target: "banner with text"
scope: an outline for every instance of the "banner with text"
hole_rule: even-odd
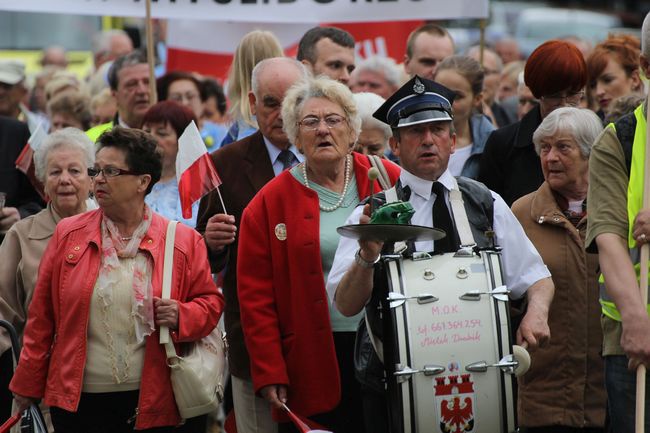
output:
[[[200,21],[172,20],[169,22],[167,42],[168,47],[167,70],[193,71],[225,80],[234,51],[242,37],[249,32],[257,29],[271,31],[277,36],[288,56],[294,57],[297,51],[297,45],[302,35],[315,24],[268,24],[262,25],[250,23],[220,23]],[[407,38],[411,31],[421,25],[424,21],[399,21],[401,22],[355,23],[328,23],[350,32],[356,40],[355,55],[357,61],[373,56],[392,57],[399,63],[403,60]]]
[[[488,18],[488,0],[292,0],[152,0],[152,14],[153,18],[248,22],[281,23],[313,23],[332,22],[343,23],[406,20],[456,19],[461,18]],[[0,0],[0,10],[51,13],[137,17],[145,17],[145,0]]]

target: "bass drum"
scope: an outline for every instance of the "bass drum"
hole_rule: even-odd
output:
[[[399,256],[385,256],[384,261],[388,283],[388,294],[382,302],[383,315],[384,357],[386,367],[391,429],[391,433],[509,433],[517,431],[515,413],[513,374],[517,364],[513,356],[509,316],[508,291],[502,281],[499,251],[483,251],[479,253],[454,253],[405,259]]]

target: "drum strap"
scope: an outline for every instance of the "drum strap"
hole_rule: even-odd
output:
[[[364,309],[364,318],[366,327],[370,341],[372,345],[377,356],[382,363],[382,365],[384,361],[383,356],[383,342],[374,335],[371,327],[369,321],[367,310]]]
[[[452,212],[460,240],[460,246],[469,246],[476,245],[471,229],[464,204],[461,191],[460,191],[456,180],[454,177],[453,180],[454,185],[449,194],[449,200]]]

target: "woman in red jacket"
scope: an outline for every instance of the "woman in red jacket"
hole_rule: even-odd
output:
[[[24,334],[24,347],[10,387],[21,410],[42,397],[51,409],[52,424],[57,432],[130,432],[135,430],[175,431],[181,420],[176,407],[163,345],[159,344],[158,327],[164,325],[172,330],[172,338],[178,343],[195,341],[207,335],[216,325],[223,307],[223,299],[212,282],[204,242],[198,233],[182,225],[177,226],[171,299],[160,299],[167,220],[151,211],[143,199],[161,175],[161,158],[157,152],[155,139],[142,131],[117,127],[101,135],[94,167],[87,170],[93,181],[93,189],[100,209],[61,220],[43,256]],[[202,419],[189,420],[182,428],[198,430]]]
[[[250,203],[242,216],[237,273],[242,323],[247,347],[251,355],[251,369],[254,388],[271,403],[277,419],[287,421],[278,411],[285,402],[294,412],[306,416],[336,432],[364,432],[359,386],[354,379],[353,357],[354,337],[360,317],[345,318],[337,311],[326,293],[325,283],[340,238],[335,228],[343,224],[358,202],[370,194],[367,174],[371,164],[367,156],[351,152],[362,124],[351,93],[345,85],[329,79],[320,77],[297,84],[288,91],[282,106],[283,125],[288,137],[305,156],[305,162],[283,173],[265,186]],[[386,160],[381,160],[393,184],[399,175],[399,168]],[[280,432],[292,431],[288,424],[280,424]],[[374,192],[381,189],[374,180]]]

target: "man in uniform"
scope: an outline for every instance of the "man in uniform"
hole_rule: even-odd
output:
[[[455,187],[454,179],[447,169],[450,155],[454,152],[456,137],[452,124],[452,106],[454,93],[442,85],[416,76],[404,85],[373,114],[376,118],[388,124],[394,130],[390,142],[393,153],[401,159],[402,171],[396,187],[398,198],[410,202],[415,211],[411,223],[418,225],[446,228],[447,237],[435,242],[417,242],[408,249],[412,251],[455,252],[459,246],[456,224],[448,208],[449,191]],[[510,297],[516,299],[526,296],[528,303],[527,311],[517,331],[517,344],[526,344],[530,350],[545,344],[551,336],[547,323],[549,307],[554,293],[554,287],[547,268],[515,217],[503,200],[480,183],[461,177],[456,180],[464,201],[473,235],[477,244],[483,248],[492,244],[486,232],[493,230],[497,244],[503,247],[503,268],[505,284],[511,290]],[[328,294],[334,297],[336,307],[345,315],[350,316],[359,313],[365,306],[369,316],[377,317],[379,294],[373,291],[375,270],[383,244],[375,241],[357,241],[341,237],[327,285]],[[379,432],[387,430],[384,395],[375,387],[374,391],[367,387],[364,396],[366,407],[375,405],[366,415],[368,431]],[[368,223],[369,205],[357,207],[348,220],[347,224]],[[378,321],[369,320],[375,334],[379,335],[381,331],[372,325]],[[380,202],[385,200],[383,193],[377,195]],[[365,375],[372,374],[370,364]]]

